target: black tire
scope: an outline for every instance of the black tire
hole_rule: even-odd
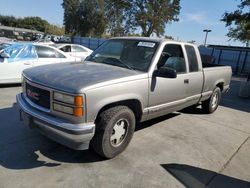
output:
[[[211,96],[208,100],[202,102],[202,109],[204,113],[206,113],[210,114],[214,112],[218,107],[221,97],[221,91],[219,87],[216,87],[213,92]],[[216,97],[217,99],[214,98]]]
[[[116,106],[118,107],[113,107],[106,110],[102,112],[101,113],[98,117],[96,123],[96,132],[91,142],[91,145],[95,152],[102,156],[106,158],[112,158],[124,151],[130,142],[133,136],[134,131],[136,122],[134,113],[131,109],[125,106]],[[115,135],[116,129],[118,126],[120,131],[123,126],[122,131],[125,131],[124,135],[123,132],[117,131],[117,135],[121,134],[120,139],[113,139],[112,141],[112,136],[116,135]]]

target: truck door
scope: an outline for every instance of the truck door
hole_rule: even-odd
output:
[[[200,58],[198,58],[198,56],[199,52],[197,48],[195,48],[191,45],[185,45],[185,49],[186,51],[189,71],[188,76],[188,82],[186,85],[186,105],[189,106],[198,103],[201,96],[202,91],[203,87],[203,79],[204,81],[202,67]]]
[[[163,51],[160,59],[155,69],[159,69],[162,65],[176,70],[177,74],[177,78],[168,78],[158,77],[152,76],[149,90],[149,106],[148,110],[149,114],[149,118],[169,113],[178,110],[182,109],[183,105],[185,105],[186,99],[186,83],[188,78],[187,71],[187,66],[183,51],[183,46],[176,44],[166,44]]]

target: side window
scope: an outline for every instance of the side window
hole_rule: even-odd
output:
[[[63,54],[59,54],[60,53],[55,50],[51,48],[43,46],[36,46],[36,50],[37,52],[38,58],[59,58],[61,57],[59,56]]]
[[[191,72],[195,72],[199,71],[199,69],[197,57],[194,47],[189,45],[185,45],[185,47],[187,54],[189,66],[189,71]]]
[[[66,45],[66,46],[60,48],[60,50],[62,50],[64,52],[71,52],[71,46],[70,45]]]
[[[161,59],[160,60],[157,66],[158,68],[163,66],[171,68],[175,70],[176,70],[176,72],[180,74],[182,73],[186,73],[186,66],[185,59],[183,53],[182,47],[180,45],[174,44],[167,44],[164,49],[162,53]]]
[[[84,48],[77,46],[72,46],[72,52],[87,52]]]

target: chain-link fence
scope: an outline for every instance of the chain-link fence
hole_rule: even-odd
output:
[[[207,47],[209,48],[201,47],[199,48],[201,53],[207,55],[209,55],[215,57],[215,59],[214,63],[216,64],[220,64],[227,65],[231,66],[234,74],[237,75],[244,75],[249,73],[250,71],[250,48],[238,47],[222,46],[212,45],[211,45]]]
[[[107,40],[107,39],[96,38],[80,37],[72,37],[72,42],[75,44],[79,44],[91,49],[94,50],[100,46],[103,42]]]

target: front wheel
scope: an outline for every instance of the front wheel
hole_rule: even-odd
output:
[[[218,107],[221,97],[221,91],[219,87],[216,87],[213,92],[211,96],[208,100],[202,102],[202,110],[206,113],[210,114],[214,112]]]
[[[116,106],[118,107],[113,107],[106,110],[101,113],[98,118],[96,124],[96,132],[94,137],[91,143],[92,148],[100,155],[106,158],[112,158],[124,151],[130,142],[133,136],[136,120],[135,122],[135,117],[133,111],[129,108],[125,106]]]

